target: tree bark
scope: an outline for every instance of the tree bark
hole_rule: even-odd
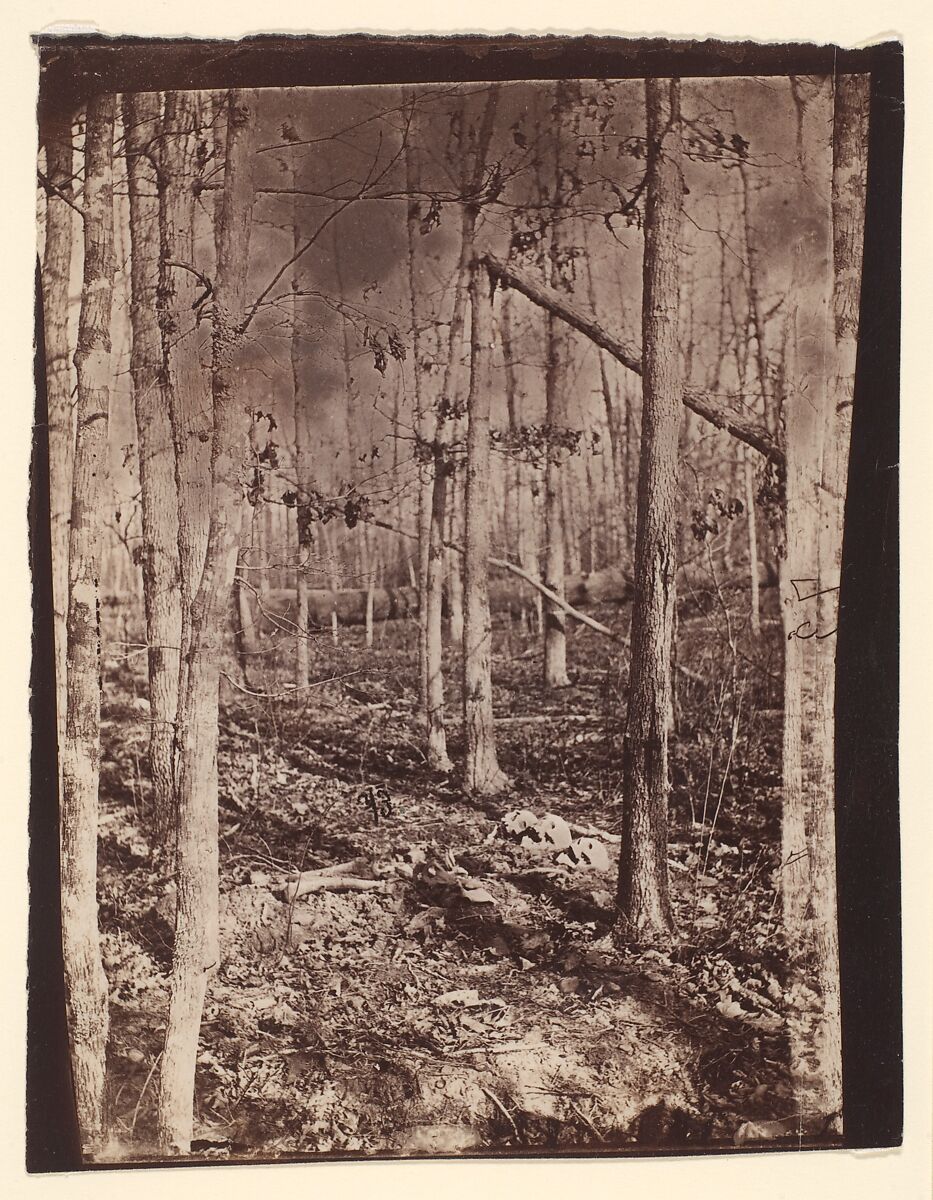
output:
[[[836,1132],[841,1132],[842,1085],[839,962],[836,897],[834,727],[836,626],[838,615],[845,495],[858,324],[864,217],[868,80],[863,76],[838,76],[835,81],[832,188],[833,272],[832,307],[834,330],[826,331],[828,302],[798,316],[798,343],[806,356],[796,375],[810,367],[811,380],[805,396],[789,396],[785,408],[788,462],[787,517],[787,557],[782,566],[782,595],[786,635],[784,764],[783,891],[785,923],[793,967],[809,982],[815,967],[822,1007],[812,1027],[793,1032],[791,1055],[799,1108],[835,1117]],[[832,337],[834,354],[827,352]]]
[[[646,82],[648,164],[645,225],[643,326],[644,366],[641,464],[639,476],[628,712],[623,749],[623,823],[618,892],[619,915],[622,935],[639,941],[670,937],[673,927],[667,860],[668,750],[676,556],[676,513],[679,439],[683,390],[679,344],[679,243],[684,185],[681,164],[679,82],[650,78]]]
[[[814,889],[823,902],[817,905],[817,957],[823,1009],[819,1038],[823,1061],[825,1112],[842,1110],[842,1067],[840,973],[837,915],[835,820],[835,711],[836,635],[842,582],[841,573],[845,505],[858,334],[864,230],[869,90],[869,76],[841,75],[835,80],[832,195],[834,280],[835,374],[831,399],[824,411],[822,485],[820,489],[819,586],[817,621],[820,633],[815,650],[818,678],[815,731],[820,745],[817,810],[812,829]]]
[[[178,551],[178,504],[170,414],[161,394],[162,350],[158,318],[159,259],[159,202],[152,161],[156,156],[162,121],[158,93],[125,94],[123,101],[132,254],[131,291],[132,354],[131,368],[138,439],[143,541],[142,575],[146,620],[150,710],[149,760],[152,778],[156,835],[162,838],[173,825],[175,720],[177,715],[181,616]]]
[[[453,401],[453,384],[462,346],[466,291],[473,248],[473,240],[479,209],[478,202],[465,202],[462,209],[460,253],[455,282],[455,293],[448,340],[448,354],[433,441],[433,478],[425,611],[426,631],[426,675],[428,708],[427,715],[428,735],[427,756],[429,765],[435,770],[447,772],[453,768],[447,752],[444,718],[444,689],[442,655],[442,604],[445,569],[445,529],[448,483],[451,472],[449,453],[450,421],[448,413]],[[498,87],[494,85],[489,89],[477,139],[469,185],[471,198],[479,195],[498,102]]]
[[[173,440],[178,529],[178,548],[181,616],[175,766],[177,774],[178,731],[184,727],[187,717],[190,631],[193,590],[202,572],[207,539],[210,474],[210,442],[212,426],[206,385],[200,365],[198,348],[203,288],[195,272],[194,253],[196,216],[193,165],[193,127],[196,111],[191,98],[183,93],[167,92],[164,99],[161,151],[158,174],[159,198],[160,276],[157,300],[162,349],[160,380],[163,407],[169,412]]]
[[[110,330],[114,267],[113,171],[112,166],[115,108],[114,95],[100,95],[88,101],[85,148],[84,259],[83,288],[75,362],[77,373],[77,421],[69,545],[69,581],[66,731],[62,750],[61,879],[63,959],[77,1115],[85,1152],[93,1152],[101,1138],[108,1018],[107,982],[100,957],[97,898],[98,791],[100,768],[100,670],[99,579],[104,487],[107,474],[110,383]]]
[[[248,452],[249,420],[236,390],[253,204],[252,161],[253,114],[245,94],[234,89],[229,93],[225,169],[212,318],[212,387],[211,498],[204,568],[192,605],[187,721],[180,731],[178,780],[177,901],[171,996],[161,1076],[158,1117],[160,1145],[166,1153],[189,1153],[192,1135],[194,1084],[200,1022],[208,979],[219,963],[217,778],[218,692],[224,621],[233,580],[243,503],[240,473]]]
[[[47,179],[60,195],[47,197],[45,235],[41,275],[43,295],[44,339],[48,403],[53,606],[55,648],[58,743],[62,745],[65,727],[67,700],[66,688],[69,532],[74,448],[74,432],[68,315],[73,239],[74,212],[67,201],[72,199],[73,154],[70,117],[60,116],[50,121],[43,131]]]
[[[491,272],[505,284],[518,290],[535,304],[561,319],[588,338],[635,374],[642,375],[642,363],[636,351],[599,325],[593,316],[577,308],[552,288],[533,280],[524,272],[487,252],[483,257]],[[780,466],[784,465],[784,451],[772,438],[766,429],[747,421],[738,414],[720,405],[699,389],[690,388],[682,391],[680,399],[682,403],[717,428],[728,432]]]
[[[566,528],[563,497],[567,454],[555,439],[548,444],[545,473],[545,582],[558,596],[563,597],[566,551]],[[566,227],[569,217],[564,209],[568,199],[564,184],[561,145],[565,121],[579,96],[579,85],[560,80],[555,87],[555,177],[552,198],[550,252],[550,283],[553,290],[560,280],[560,266],[567,253]],[[567,375],[569,347],[566,325],[551,310],[547,311],[546,422],[550,430],[558,434],[566,429],[568,419]],[[543,666],[545,687],[552,688],[568,687],[565,614],[559,606],[549,602],[544,609],[544,645]]]
[[[491,281],[485,267],[473,266],[470,288],[472,318],[471,337],[471,368],[468,419],[466,496],[465,595],[463,658],[464,723],[466,734],[465,786],[468,791],[485,795],[500,793],[510,785],[499,765],[496,751],[491,678],[492,630],[488,591],[490,463],[490,413],[493,388],[491,361],[493,333]]]
[[[835,714],[836,631],[841,584],[843,525],[859,315],[863,231],[865,227],[865,190],[868,92],[868,77],[837,76],[833,113],[832,168],[833,351],[831,371],[820,370],[828,356],[823,342],[813,337],[813,373],[817,382],[788,423],[788,593],[784,598],[788,635],[785,684],[790,692],[790,704],[785,703],[784,826],[784,909],[791,951],[802,974],[814,964],[822,1005],[812,1027],[790,1045],[799,1107],[835,1116],[836,1133],[842,1133],[842,1042],[836,892]],[[812,314],[812,323],[825,316],[825,311]]]

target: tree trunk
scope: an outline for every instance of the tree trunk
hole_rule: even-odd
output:
[[[164,839],[174,820],[174,754],[181,634],[178,547],[178,506],[171,424],[161,389],[162,351],[158,317],[159,257],[159,200],[150,158],[162,126],[158,93],[126,94],[123,99],[132,255],[131,292],[132,351],[131,368],[138,439],[143,541],[142,575],[147,634],[150,716],[149,758],[153,787],[156,838]]]
[[[448,551],[446,566],[448,611],[448,632],[450,644],[455,647],[462,647],[464,634],[464,582],[459,554]],[[451,540],[459,540],[459,534],[456,508],[459,506],[451,505]]]
[[[523,461],[517,453],[514,468],[514,483],[515,549],[518,560],[523,569],[535,576],[539,573],[536,548],[534,498],[534,467]],[[506,381],[506,395],[510,430],[515,436],[523,425],[523,417],[515,373],[512,343],[511,296],[507,289],[502,295],[499,326]],[[541,629],[543,605],[540,593],[535,592],[534,601],[538,629]]]
[[[195,195],[193,126],[196,114],[191,96],[169,91],[164,98],[161,151],[158,174],[159,196],[160,277],[157,300],[162,349],[160,380],[162,406],[169,412],[172,433],[177,504],[180,599],[181,616],[176,730],[183,728],[187,718],[191,610],[195,583],[201,576],[207,539],[210,480],[210,443],[212,424],[206,386],[199,359],[198,344],[201,316],[197,304],[204,292],[194,272]],[[177,783],[178,736],[176,731],[175,766]]]
[[[104,490],[107,474],[110,383],[110,330],[114,266],[113,239],[113,149],[115,102],[113,95],[100,95],[88,101],[85,148],[84,257],[83,288],[75,363],[77,374],[77,421],[69,545],[69,581],[66,730],[62,753],[61,848],[61,889],[63,960],[77,1116],[85,1151],[93,1152],[101,1138],[108,1018],[107,982],[100,957],[97,898],[98,791],[100,768],[100,670],[99,579]]]
[[[302,357],[297,293],[292,300],[290,339],[290,360],[293,390],[294,460],[297,500],[296,508],[297,530],[296,573],[296,623],[298,631],[296,637],[295,683],[298,688],[307,688],[310,675],[308,612],[308,568],[311,550],[311,527],[306,506],[307,448],[307,408],[308,400],[305,377],[302,371]],[[302,243],[297,195],[293,210],[292,233],[293,254],[298,255]],[[293,294],[298,292],[297,275],[292,282]],[[293,187],[297,183],[293,174]]]
[[[171,997],[162,1068],[158,1118],[160,1144],[164,1152],[189,1153],[192,1135],[194,1083],[200,1023],[208,978],[219,964],[217,777],[218,693],[224,622],[234,573],[242,508],[241,474],[248,451],[249,423],[237,386],[253,198],[252,157],[253,113],[242,91],[229,92],[225,168],[212,317],[212,389],[211,496],[208,536],[203,573],[192,604],[187,722],[180,730],[178,778],[177,901]]]
[[[750,626],[753,637],[757,639],[760,635],[761,628],[760,619],[760,573],[758,547],[753,466],[748,448],[743,446],[740,451],[742,460],[748,543],[750,594]]]
[[[611,488],[607,494],[609,538],[613,563],[622,565],[623,549],[623,527],[626,505],[621,428],[622,423],[613,399],[605,350],[598,349],[601,392],[610,446]],[[597,311],[595,284],[589,250],[589,241],[584,223],[585,268],[587,273],[587,292],[589,305],[593,313]]]
[[[247,578],[253,573],[247,573],[247,556],[241,552],[238,558],[237,569],[234,582],[235,602],[235,610],[233,614],[234,628],[234,639],[241,676],[246,687],[254,688],[256,681],[255,669],[260,661],[259,634],[259,625],[254,607],[255,598],[251,596],[251,591]]]
[[[432,415],[424,404],[422,380],[421,330],[417,299],[420,283],[416,255],[419,221],[419,207],[415,199],[409,199],[406,212],[407,258],[410,309],[414,412],[414,425],[422,454],[419,459],[418,514],[418,558],[417,585],[419,594],[418,617],[419,645],[419,675],[421,711],[427,727],[430,708],[429,694],[427,601],[429,549],[433,489],[431,473],[423,452],[429,448],[433,434]],[[418,190],[419,182],[410,126],[405,146],[406,189],[411,196]],[[415,104],[410,93],[406,93],[406,101]]]
[[[485,267],[474,266],[470,286],[472,312],[470,381],[467,448],[465,578],[465,616],[463,654],[464,721],[466,736],[465,786],[468,791],[486,795],[499,793],[510,785],[499,766],[496,751],[491,678],[492,630],[488,592],[490,461],[490,414],[493,386],[491,359],[493,336],[491,281]]]
[[[566,548],[566,538],[563,495],[566,453],[553,437],[548,445],[545,475],[545,584],[563,598]],[[560,434],[566,428],[568,416],[567,372],[570,347],[565,323],[549,311],[547,317],[546,421],[550,431]],[[555,146],[555,175],[551,227],[551,287],[555,288],[559,281],[559,264],[563,262],[567,251],[565,230],[567,214],[561,211],[566,199],[562,170],[561,139],[563,135],[563,122],[579,95],[579,86],[561,80],[555,87],[555,107],[557,123]],[[544,606],[544,648],[543,665],[545,686],[551,688],[568,687],[565,612],[553,603]]]
[[[835,852],[835,657],[845,496],[858,323],[863,236],[868,80],[865,76],[838,76],[835,81],[832,188],[834,357],[832,371],[826,372],[827,347],[822,336],[813,335],[807,349],[815,383],[796,405],[789,396],[786,411],[788,467],[786,562],[782,564],[782,595],[786,630],[784,771],[783,890],[786,929],[792,961],[804,980],[811,979],[810,968],[814,964],[823,1006],[812,1027],[793,1031],[792,1060],[799,1109],[836,1117],[836,1132],[841,1132],[842,1074]],[[811,328],[824,334],[825,307],[809,314]]]
[[[48,407],[52,568],[58,742],[61,747],[65,728],[67,701],[66,684],[69,532],[74,448],[74,430],[68,320],[74,214],[64,197],[72,198],[73,155],[70,117],[51,119],[43,132],[46,157],[46,173],[50,184],[62,195],[47,198],[45,236],[41,275],[43,295],[44,337]]]
[[[667,863],[668,750],[676,557],[676,515],[679,435],[682,416],[682,368],[678,342],[679,266],[683,189],[678,81],[648,78],[646,85],[648,174],[645,225],[643,323],[644,367],[641,459],[639,476],[628,712],[623,751],[623,823],[618,893],[619,913],[623,936],[640,940],[669,937],[673,930]]]
[[[448,354],[433,441],[433,478],[425,611],[426,631],[426,661],[428,745],[427,752],[428,763],[433,769],[447,772],[453,769],[447,751],[444,718],[444,689],[442,655],[442,600],[445,571],[445,529],[448,483],[451,471],[449,456],[450,421],[448,413],[453,400],[453,382],[462,347],[466,290],[473,248],[473,239],[479,208],[476,202],[464,202],[462,210],[460,254],[455,281],[455,293],[448,340]],[[477,196],[482,186],[484,170],[498,102],[498,87],[493,84],[488,93],[478,136],[469,185],[471,196]]]

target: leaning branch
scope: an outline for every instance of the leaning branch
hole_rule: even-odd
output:
[[[482,257],[491,275],[502,283],[520,292],[535,304],[563,320],[634,373],[642,375],[642,362],[636,350],[602,328],[591,315],[571,304],[553,288],[536,281],[520,269],[488,253]],[[685,389],[682,398],[684,405],[719,429],[726,431],[781,467],[786,462],[783,450],[762,426],[743,420],[740,415],[715,403],[707,394],[693,389]]]

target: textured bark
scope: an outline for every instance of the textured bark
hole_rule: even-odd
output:
[[[212,386],[211,497],[204,569],[192,602],[186,723],[179,729],[177,869],[177,900],[171,997],[162,1068],[158,1112],[159,1140],[164,1153],[189,1153],[192,1134],[194,1081],[201,1015],[207,982],[218,964],[218,844],[217,783],[218,690],[224,621],[232,587],[243,506],[241,472],[248,453],[249,420],[237,388],[253,198],[252,165],[253,113],[244,93],[234,90],[229,93],[224,183],[212,312]]]
[[[488,563],[490,544],[490,408],[494,385],[491,366],[493,332],[491,282],[487,271],[481,266],[473,269],[470,287],[472,319],[471,334],[471,370],[468,414],[465,552],[464,559],[465,593],[463,660],[464,723],[466,735],[465,787],[469,791],[486,795],[498,793],[508,787],[509,781],[499,766],[496,752],[492,692],[492,629],[488,591]]]
[[[433,442],[433,474],[425,607],[425,632],[428,742],[427,755],[429,764],[434,770],[449,771],[452,767],[447,751],[444,717],[444,688],[442,654],[442,622],[447,496],[451,467],[449,452],[451,426],[448,411],[453,401],[453,385],[462,345],[466,296],[475,228],[480,207],[468,201],[462,207],[460,251],[455,281],[454,302],[449,331],[448,352]],[[489,90],[477,137],[469,183],[470,195],[475,197],[480,191],[498,103],[498,87],[492,86]]]
[[[75,362],[77,373],[77,422],[69,546],[69,601],[67,625],[67,707],[65,737],[62,749],[61,848],[61,890],[63,959],[77,1115],[85,1151],[93,1151],[101,1137],[108,1017],[107,985],[100,954],[96,889],[97,878],[98,792],[100,768],[100,668],[99,579],[104,489],[107,472],[110,383],[110,330],[114,266],[112,153],[115,109],[114,96],[102,95],[88,102],[85,148],[84,255],[83,288]]]
[[[567,453],[553,441],[548,448],[545,471],[545,554],[544,581],[558,596],[563,597],[566,550],[566,539],[563,496]],[[568,201],[564,179],[561,146],[563,134],[562,125],[579,99],[579,85],[561,80],[555,87],[556,135],[550,247],[550,283],[553,290],[560,278],[559,267],[567,252],[567,214],[563,209]],[[566,323],[548,309],[547,315],[546,423],[552,430],[561,431],[568,425],[567,369],[570,349]],[[558,606],[550,602],[544,606],[544,644],[543,667],[545,687],[556,688],[568,686],[565,612]]]
[[[202,572],[207,541],[212,421],[207,385],[199,360],[200,310],[194,307],[205,291],[194,273],[195,194],[193,125],[196,114],[193,98],[182,93],[165,93],[159,175],[160,278],[157,299],[162,349],[161,389],[163,406],[169,413],[174,447],[181,621],[176,729],[184,728],[187,716],[191,632],[190,628],[193,593]],[[176,769],[178,741],[176,732]]]
[[[648,161],[643,288],[644,392],[635,556],[635,593],[632,618],[629,700],[623,752],[623,823],[618,892],[619,915],[622,935],[639,940],[669,937],[673,929],[667,861],[668,749],[676,560],[678,448],[682,413],[682,368],[678,342],[679,262],[683,191],[678,81],[647,79],[646,88]]]
[[[132,356],[131,367],[139,451],[143,545],[142,573],[147,634],[150,717],[149,759],[153,784],[154,815],[157,834],[164,836],[173,824],[175,722],[177,714],[181,616],[178,551],[178,504],[171,422],[162,387],[162,345],[157,313],[159,278],[159,200],[150,154],[156,156],[161,122],[158,93],[128,94],[123,98],[132,254],[131,291]]]
[[[788,454],[787,559],[781,576],[786,634],[784,770],[783,891],[785,922],[793,961],[804,973],[814,963],[823,1005],[808,1039],[793,1038],[791,1050],[799,1108],[835,1115],[837,1131],[841,1132],[842,1075],[835,853],[835,660],[846,483],[857,338],[864,220],[868,78],[842,75],[835,79],[832,196],[833,261],[832,322],[828,322],[828,298],[817,312],[798,314],[798,356],[803,341],[812,380],[804,402],[789,396],[785,409]]]
[[[66,685],[69,523],[74,447],[70,350],[68,327],[69,293],[73,240],[74,212],[64,198],[51,195],[47,198],[45,236],[41,274],[43,301],[44,339],[48,404],[52,572],[58,734],[59,746],[63,738],[67,708]],[[47,178],[63,197],[72,198],[73,157],[71,124],[68,116],[50,120],[43,131]]]
[[[635,374],[643,375],[642,361],[636,351],[601,326],[594,317],[571,303],[557,291],[533,279],[517,267],[508,264],[491,253],[485,253],[484,261],[493,273],[505,284],[518,290],[534,303],[565,322],[588,338]],[[739,414],[719,404],[703,391],[693,388],[683,389],[680,398],[683,404],[717,428],[728,432],[780,466],[784,464],[784,451],[774,440],[765,428],[746,420]]]

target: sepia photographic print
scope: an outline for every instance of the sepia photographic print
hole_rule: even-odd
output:
[[[211,42],[40,36],[36,423],[31,521],[35,602],[28,1133],[29,1169],[343,1158],[674,1154],[893,1146],[901,1139],[897,694],[897,436],[902,60],[896,42],[864,49],[585,38],[267,38]]]

